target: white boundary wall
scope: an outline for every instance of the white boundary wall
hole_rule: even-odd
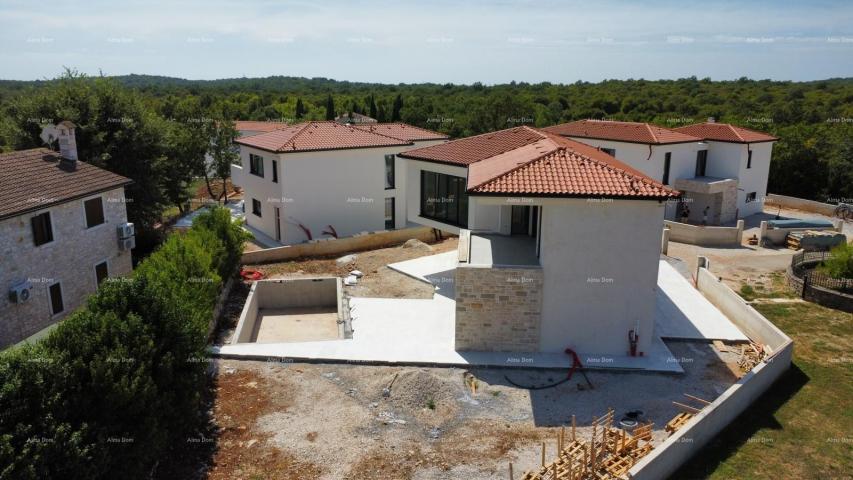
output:
[[[702,246],[741,246],[744,224],[744,220],[737,220],[737,227],[700,226],[665,220],[664,223],[666,228],[670,230],[669,237],[669,241],[684,243]]]
[[[790,367],[793,348],[792,340],[704,268],[699,268],[696,287],[737,326],[743,330],[753,341],[767,345],[772,351],[769,357],[755,367],[660,445],[630,470],[628,475],[635,480],[661,480],[667,478],[692,457],[700,452],[703,447],[742,413],[780,377]]]
[[[765,200],[765,205],[775,205],[833,217],[836,205],[829,204],[800,198],[775,194],[768,194]]]

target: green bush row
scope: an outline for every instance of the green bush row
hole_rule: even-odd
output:
[[[159,457],[175,445],[183,445],[205,422],[204,392],[208,381],[206,353],[208,327],[222,282],[235,272],[247,233],[231,221],[227,209],[217,208],[200,216],[186,233],[173,235],[154,253],[142,262],[130,277],[109,279],[88,299],[86,306],[70,314],[43,342],[10,349],[0,354],[0,479],[148,478]]]

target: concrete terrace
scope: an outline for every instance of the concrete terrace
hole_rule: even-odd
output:
[[[353,334],[352,339],[282,343],[243,343],[214,347],[214,353],[231,358],[267,359],[271,358],[301,361],[379,364],[403,364],[431,366],[569,368],[572,364],[569,356],[559,353],[458,352],[453,348],[455,335],[455,304],[453,288],[453,276],[458,254],[454,251],[393,264],[389,267],[412,277],[436,285],[436,295],[431,299],[350,298]],[[578,352],[586,368],[621,369],[679,373],[684,370],[664,342],[664,338],[706,341],[715,340],[746,341],[747,337],[693,287],[675,268],[662,259],[658,282],[656,334],[651,348],[641,357],[599,355],[594,352]]]

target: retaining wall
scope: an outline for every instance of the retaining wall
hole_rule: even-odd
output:
[[[765,205],[774,205],[825,215],[830,217],[834,216],[835,205],[809,200],[793,197],[775,194],[768,194],[765,199]]]
[[[405,229],[373,232],[337,239],[326,239],[315,242],[290,245],[243,253],[241,260],[242,264],[255,264],[288,260],[308,256],[319,256],[332,255],[378,248],[401,243],[413,238],[423,241],[431,241],[435,239],[432,227],[414,227]]]
[[[693,456],[700,453],[702,448],[742,413],[776,381],[790,367],[793,348],[792,340],[704,268],[699,268],[696,287],[737,326],[743,330],[753,341],[767,345],[772,353],[710,404],[697,413],[689,422],[639,461],[628,473],[633,480],[657,480],[666,479]]]
[[[669,241],[691,244],[701,246],[740,246],[741,244],[744,226],[744,220],[738,220],[737,227],[700,226],[665,220],[665,228],[669,228]]]

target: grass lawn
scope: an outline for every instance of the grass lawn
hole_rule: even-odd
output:
[[[853,315],[806,302],[798,303],[758,303],[753,306],[790,336],[795,341],[792,368],[753,405],[672,478],[680,479],[853,479]],[[741,293],[746,299],[790,297],[782,282],[774,281],[766,289],[742,288]]]

